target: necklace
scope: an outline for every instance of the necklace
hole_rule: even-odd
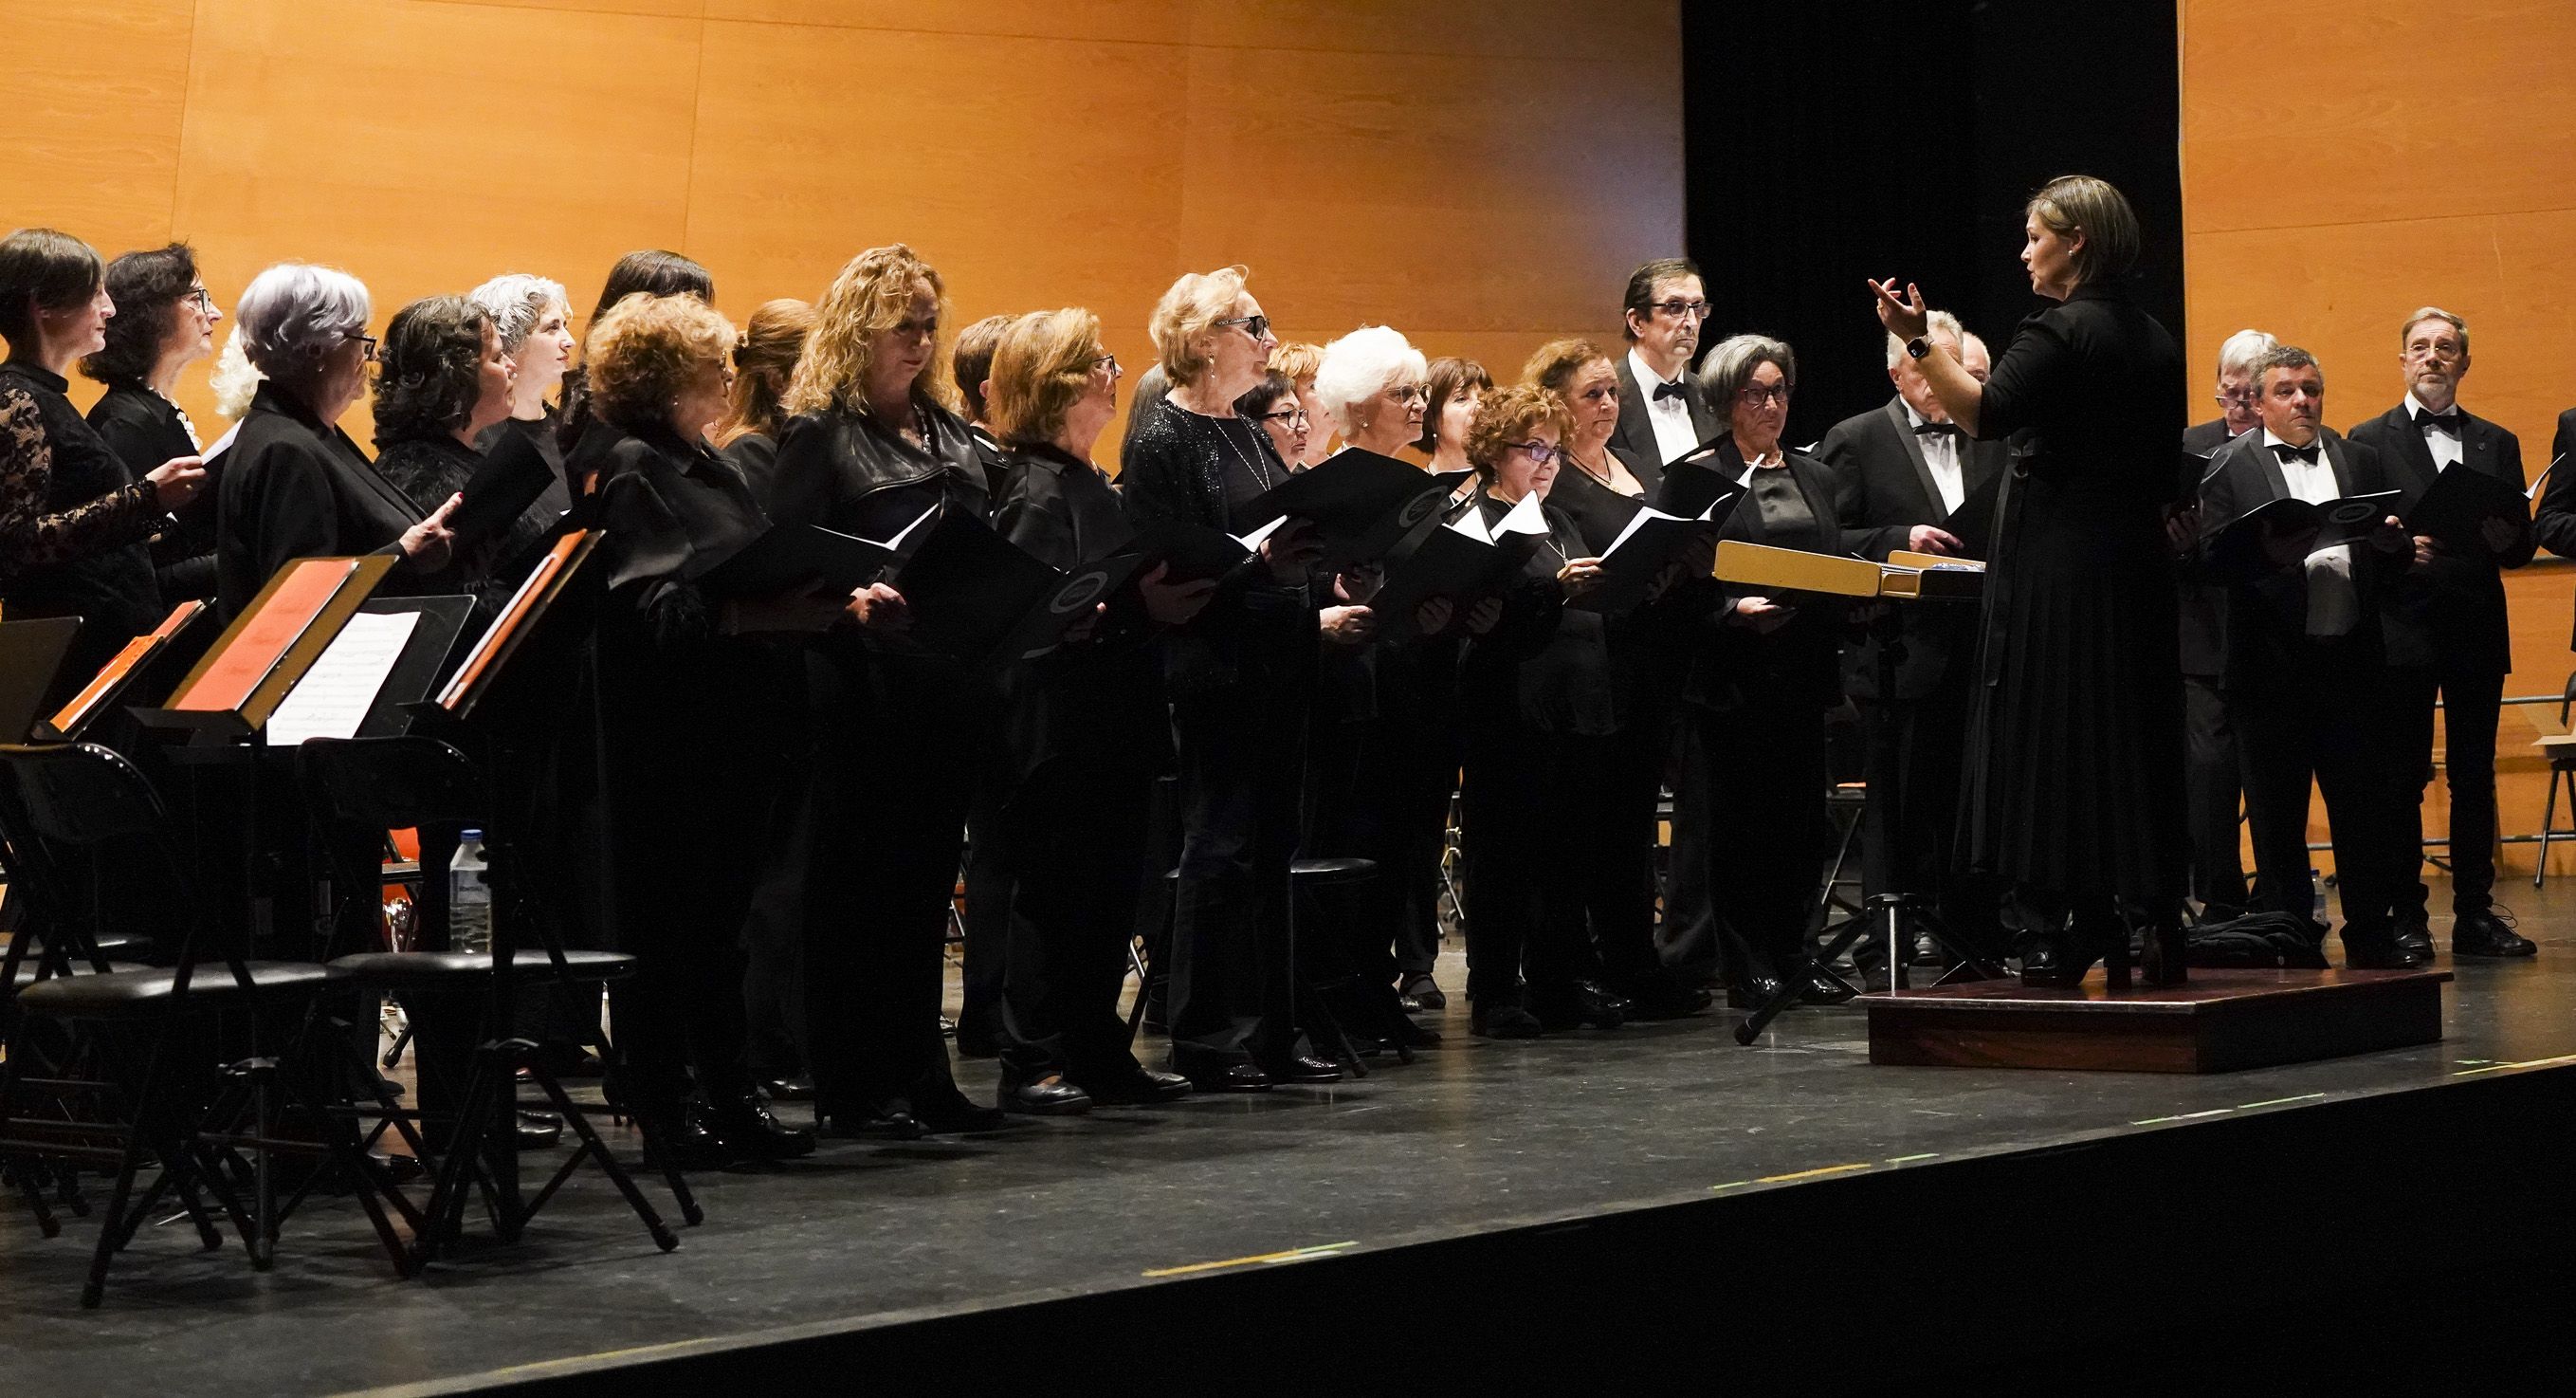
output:
[[[1257,446],[1248,456],[1232,434],[1223,427],[1224,419],[1209,418],[1216,429],[1217,435],[1225,444],[1231,457],[1249,472],[1265,492],[1274,486],[1274,478],[1260,459],[1261,454]]]

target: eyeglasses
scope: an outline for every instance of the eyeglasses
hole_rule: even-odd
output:
[[[1266,423],[1281,423],[1296,428],[1306,427],[1311,422],[1308,413],[1302,408],[1292,408],[1258,415],[1257,420]]]
[[[1524,452],[1535,465],[1547,465],[1556,458],[1560,449],[1556,444],[1534,440],[1509,444],[1512,448]]]
[[[1704,299],[1694,300],[1683,300],[1677,298],[1651,304],[1650,309],[1674,318],[1704,319],[1710,312],[1710,303]]]
[[[1407,403],[1415,401],[1427,401],[1427,387],[1417,384],[1410,385],[1390,385],[1382,391],[1383,395],[1392,401],[1399,403]]]
[[[363,363],[375,363],[379,361],[378,342],[376,338],[362,333],[353,333],[348,337],[360,344],[362,348],[361,359]]]
[[[1271,322],[1265,314],[1246,317],[1225,319],[1214,322],[1215,327],[1243,326],[1248,336],[1257,341],[1268,338],[1271,332]]]
[[[1738,390],[1738,398],[1747,405],[1758,408],[1775,401],[1785,406],[1790,399],[1790,389],[1786,383],[1775,385],[1749,384]]]
[[[201,313],[212,314],[214,310],[210,293],[205,287],[200,286],[189,289],[180,299],[194,302]]]
[[[1113,379],[1120,377],[1123,372],[1114,354],[1104,354],[1092,362],[1094,368],[1106,367]]]
[[[2447,342],[2420,343],[2407,346],[2405,351],[2406,357],[2415,359],[2430,358],[2449,360],[2461,357],[2463,352],[2458,345]]]
[[[2225,407],[2234,408],[2253,406],[2257,401],[2257,395],[2250,389],[2232,392],[2220,391],[2214,395],[2215,400]]]

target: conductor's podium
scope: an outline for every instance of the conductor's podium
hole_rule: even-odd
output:
[[[2453,978],[2449,971],[2192,969],[2187,986],[2111,992],[2098,969],[2080,988],[2030,989],[2009,978],[1864,995],[1871,1063],[1892,1065],[2207,1073],[2295,1063],[2437,1042],[2442,1038],[2441,986]]]

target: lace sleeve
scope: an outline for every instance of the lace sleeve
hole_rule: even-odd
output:
[[[65,511],[49,514],[43,510],[52,482],[52,451],[35,399],[21,387],[0,384],[0,580],[149,537],[160,515],[153,507],[153,487],[141,480]]]

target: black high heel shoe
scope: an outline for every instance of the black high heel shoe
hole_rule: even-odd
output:
[[[2028,988],[2073,988],[2081,985],[2095,961],[2103,958],[2104,948],[2092,944],[2091,939],[2078,932],[2071,930],[2031,933],[2022,958],[2020,982]],[[2126,947],[2120,946],[2114,988],[2125,988],[2128,979]]]
[[[2142,982],[2150,988],[2170,988],[2187,984],[2187,934],[2180,925],[2156,925],[2148,928],[2144,937],[2140,967]]]

